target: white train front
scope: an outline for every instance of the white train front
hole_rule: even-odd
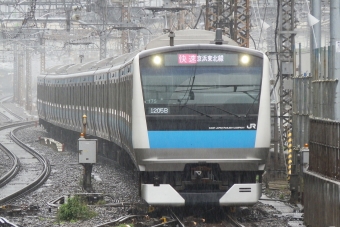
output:
[[[262,52],[230,45],[200,44],[185,44],[180,45],[149,48],[134,55],[121,56],[100,67],[98,62],[94,68],[88,68],[84,71],[74,71],[75,66],[64,67],[62,74],[60,69],[38,78],[38,107],[40,122],[47,128],[52,125],[71,131],[81,131],[81,117],[86,113],[88,121],[88,134],[116,144],[128,153],[139,172],[141,197],[151,205],[165,205],[178,206],[202,204],[211,204],[223,206],[256,204],[261,194],[261,183],[270,144],[270,89],[269,80],[270,68],[268,59]],[[193,37],[195,31],[178,31],[175,37]],[[199,33],[211,36],[206,30]]]

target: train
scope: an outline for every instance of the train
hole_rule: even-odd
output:
[[[165,34],[151,41],[142,50],[93,62],[52,67],[37,78],[37,107],[40,124],[47,128],[56,127],[67,131],[82,132],[82,116],[87,115],[87,135],[103,140],[118,147],[130,158],[134,168],[138,172],[140,196],[149,204],[155,206],[171,206],[216,205],[221,207],[251,205],[257,203],[262,193],[262,179],[270,146],[271,131],[270,108],[270,62],[263,52],[238,46],[236,42],[222,35],[221,31],[214,32],[202,30],[183,30]],[[115,153],[113,149],[105,149],[105,154]]]

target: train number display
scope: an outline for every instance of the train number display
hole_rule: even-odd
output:
[[[165,107],[164,108],[162,107],[163,108],[158,107],[152,108],[154,107],[150,108],[149,109],[149,114],[169,114],[170,112],[169,108]]]

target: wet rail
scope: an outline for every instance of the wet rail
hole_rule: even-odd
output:
[[[15,113],[8,108],[4,105],[2,104],[12,98],[12,96],[7,96],[9,97],[4,97],[0,99],[0,114],[3,118],[7,119],[7,122],[15,122],[27,120],[25,118]]]
[[[0,176],[0,188],[7,184],[11,179],[13,179],[18,172],[20,167],[20,161],[14,153],[13,153],[9,150],[0,142],[0,152],[2,152],[8,157],[10,162],[11,162],[12,166],[4,175]],[[8,129],[15,127],[26,125],[32,123],[23,122],[25,123],[15,123],[8,125],[0,127],[0,133],[5,130]],[[6,142],[6,138],[4,141],[1,142],[5,143]]]
[[[138,215],[126,215],[118,218],[112,221],[100,224],[94,227],[101,227],[118,226],[124,223],[138,223],[142,225],[142,226],[155,227],[165,226],[170,227],[185,227],[184,223],[182,222],[171,208],[167,208],[167,214],[165,215],[154,218],[155,217],[151,218],[148,214]]]
[[[238,227],[245,227],[245,226],[241,224],[241,223],[237,221],[237,219],[230,215],[227,215],[227,217],[229,221],[233,226]]]
[[[167,212],[160,215],[155,216],[151,214],[137,215],[126,215],[118,218],[112,221],[100,224],[94,227],[101,227],[120,226],[124,224],[128,226],[128,225],[133,224],[138,226],[151,227],[162,227],[160,226],[173,227],[199,226],[210,227],[220,226],[231,227],[246,227],[238,221],[234,215],[229,212],[223,211],[221,212],[217,211],[218,221],[208,221],[204,214],[199,215],[200,212],[195,213],[194,211],[187,215],[186,211],[183,217],[183,213],[179,214],[179,211],[174,211],[173,208],[166,208]],[[154,209],[159,209],[158,207]],[[160,213],[159,211],[155,213]],[[178,217],[181,216],[181,218]]]
[[[1,186],[0,191],[0,205],[7,203],[24,195],[34,190],[45,182],[50,174],[51,168],[48,161],[42,156],[26,145],[15,136],[15,132],[25,127],[29,127],[35,124],[35,122],[25,122],[23,123],[18,123],[0,127],[0,136],[1,152],[11,153],[13,162],[13,166],[4,177],[1,178],[0,183]],[[13,169],[21,169],[16,174],[12,173]],[[12,157],[17,156],[17,161]],[[17,167],[20,162],[21,168]]]
[[[4,218],[0,217],[0,227],[21,227],[11,222]]]
[[[0,145],[0,150],[6,154],[9,158],[12,164],[12,168],[6,173],[2,176],[0,176],[0,188],[7,184],[11,179],[13,179],[18,172],[20,167],[20,162],[16,155],[15,155],[11,152],[5,147],[1,144]]]

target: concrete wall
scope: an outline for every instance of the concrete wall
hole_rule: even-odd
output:
[[[312,172],[306,171],[304,174],[304,219],[307,227],[340,227],[340,181],[334,181]]]

